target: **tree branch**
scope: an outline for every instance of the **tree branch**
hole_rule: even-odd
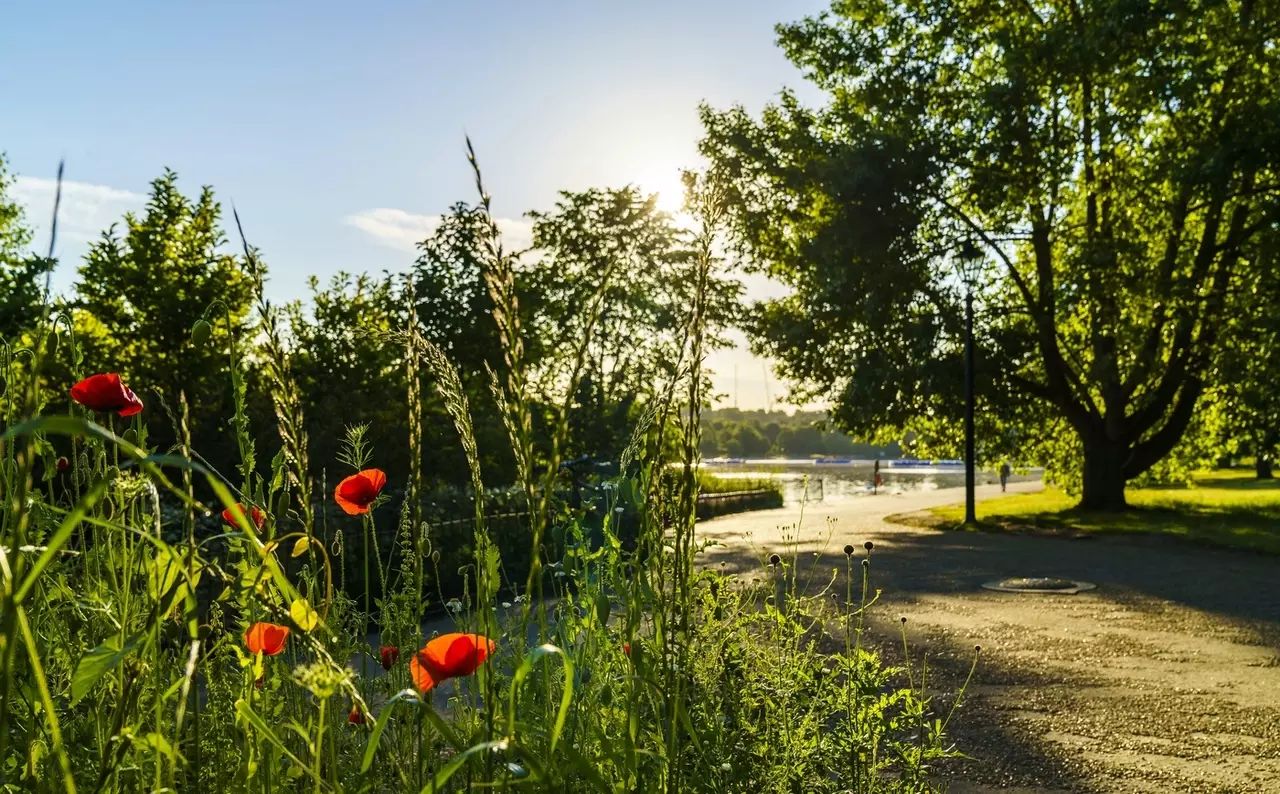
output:
[[[1191,377],[1185,381],[1173,410],[1162,428],[1148,439],[1135,445],[1129,458],[1124,465],[1122,475],[1127,480],[1139,476],[1165,457],[1181,439],[1194,414],[1195,405],[1203,391],[1203,383],[1199,378]]]

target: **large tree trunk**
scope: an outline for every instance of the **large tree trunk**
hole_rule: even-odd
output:
[[[1265,454],[1258,454],[1255,460],[1255,470],[1256,478],[1260,480],[1269,479],[1273,479],[1273,471],[1272,462],[1269,456]]]
[[[1085,440],[1082,497],[1079,507],[1084,510],[1095,511],[1124,511],[1127,507],[1125,496],[1125,465],[1131,455],[1131,449],[1126,445],[1097,441]]]
[[[1262,480],[1267,479],[1273,479],[1273,473],[1274,453],[1279,434],[1274,431],[1260,431],[1255,433],[1254,445],[1255,465],[1255,471],[1256,479]]]

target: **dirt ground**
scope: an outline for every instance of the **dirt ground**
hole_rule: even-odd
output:
[[[945,705],[967,673],[975,644],[982,645],[981,660],[967,701],[951,725],[952,739],[972,760],[949,763],[943,770],[954,794],[989,792],[1280,792],[1280,559],[1158,541],[1059,538],[927,530],[886,523],[887,516],[958,501],[959,490],[862,497],[835,503],[740,514],[700,523],[699,536],[723,543],[708,553],[733,570],[750,571],[798,531],[803,562],[815,561],[815,581],[825,582],[834,566],[844,571],[843,545],[873,541],[872,586],[884,591],[871,613],[885,657],[901,661],[900,616],[905,616],[915,664],[926,650],[938,698]],[[982,583],[1011,576],[1057,576],[1093,582],[1098,589],[1074,595],[1007,594],[982,590]],[[979,487],[979,499],[1000,494],[996,486]],[[1035,490],[1039,484],[1019,482],[1010,491]]]

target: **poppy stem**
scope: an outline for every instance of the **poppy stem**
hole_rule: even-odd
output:
[[[321,697],[318,704],[317,733],[315,746],[314,771],[314,791],[318,794],[321,790],[321,775],[322,767],[321,760],[323,756],[327,697]]]

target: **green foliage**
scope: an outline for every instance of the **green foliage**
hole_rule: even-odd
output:
[[[219,460],[235,456],[220,425],[231,397],[226,370],[230,336],[243,337],[252,287],[241,260],[223,250],[226,239],[220,225],[221,211],[211,188],[205,187],[194,202],[179,191],[176,173],[168,171],[152,182],[148,203],[141,215],[126,213],[122,227],[114,224],[93,244],[80,267],[75,300],[77,333],[84,350],[86,372],[117,372],[142,388],[145,402],[152,390],[160,390],[172,406],[183,392],[191,409],[192,436],[196,445]],[[170,421],[160,412],[150,414],[149,430],[162,449],[177,442]],[[207,319],[212,327],[208,340],[196,345],[190,331],[199,319]]]
[[[486,362],[496,362],[502,359],[498,331],[491,322],[477,322],[478,318],[491,316],[493,305],[482,276],[484,220],[478,210],[464,203],[456,203],[439,221],[429,237],[419,243],[420,254],[414,266],[413,278],[423,337],[446,353],[455,363],[463,379],[472,380],[483,376]]]
[[[983,444],[985,459],[1040,455],[1066,461],[1060,433],[1074,432],[1086,506],[1122,507],[1124,482],[1149,471],[1179,444],[1205,388],[1225,320],[1248,311],[1236,298],[1259,264],[1250,243],[1278,218],[1275,152],[1280,149],[1276,39],[1280,18],[1273,4],[1217,0],[1177,9],[1115,0],[1088,6],[929,1],[909,7],[884,0],[839,0],[827,13],[778,28],[782,49],[829,98],[826,108],[807,109],[789,92],[756,119],[741,108],[702,110],[710,177],[724,187],[734,246],[746,262],[793,287],[790,296],[764,303],[751,315],[757,348],[780,360],[783,373],[806,386],[801,396],[833,397],[835,419],[852,433],[954,438],[963,403],[963,276],[976,283],[979,411],[995,425]],[[967,243],[975,244],[981,260],[961,260]],[[1047,440],[1047,454],[1028,447]]]
[[[209,364],[234,384],[233,443],[242,457],[237,485],[187,455],[153,455],[147,441],[154,404],[116,433],[77,415],[39,414],[39,404],[6,404],[19,420],[0,435],[0,555],[0,785],[28,791],[445,792],[516,786],[535,791],[717,792],[758,786],[768,790],[926,792],[937,760],[956,754],[945,743],[945,723],[924,685],[885,666],[861,645],[867,568],[847,566],[844,602],[798,587],[798,544],[761,584],[705,570],[695,524],[702,343],[706,340],[713,223],[708,219],[687,263],[697,286],[672,355],[696,362],[655,390],[632,429],[620,469],[579,509],[557,495],[557,452],[567,448],[568,423],[549,405],[570,405],[583,369],[537,403],[522,391],[521,323],[501,315],[516,299],[491,239],[481,264],[499,325],[503,360],[512,370],[492,388],[515,443],[524,444],[534,411],[548,410],[547,472],[524,466],[518,493],[530,525],[521,550],[500,548],[491,532],[469,402],[459,372],[398,308],[408,303],[392,284],[341,277],[317,297],[314,315],[287,313],[296,346],[283,345],[279,314],[258,294],[263,379],[274,391],[284,447],[265,476],[256,472],[240,399],[243,343],[229,346],[230,369]],[[436,518],[403,501],[392,549],[377,543],[377,511],[354,516],[360,535],[313,518],[304,431],[294,425],[316,412],[354,414],[334,400],[301,407],[295,372],[316,396],[369,400],[350,429],[316,442],[351,469],[377,465],[397,452],[379,447],[378,411],[402,398],[375,388],[401,375],[401,354],[434,386],[464,453],[471,551],[454,585],[441,576]],[[120,352],[137,387],[156,366],[133,356],[200,356],[188,331],[207,311],[184,319],[179,338],[125,336],[172,329],[137,306],[159,299],[139,284],[144,267],[187,274],[197,288],[208,274],[171,242],[191,239],[206,254],[215,215],[208,192],[197,210],[178,199],[169,178],[158,181],[148,223],[130,221],[130,235],[100,242],[81,273],[105,277],[112,262],[124,297],[89,288],[103,314],[102,337],[131,339],[138,349]],[[410,663],[438,628],[483,633],[497,642],[490,658],[423,691]],[[32,487],[53,435],[78,451],[64,481]],[[290,629],[282,647],[249,648],[249,628],[259,621]],[[431,584],[449,607],[452,625],[425,626]],[[528,581],[512,582],[506,565],[527,554]],[[357,597],[343,592],[347,570],[363,570]],[[399,404],[412,421],[423,407],[411,396]],[[261,290],[261,268],[250,261],[253,286]],[[185,452],[189,440],[179,418],[175,432]],[[39,354],[26,378],[42,376]],[[240,520],[219,522],[225,508]]]
[[[1258,477],[1269,478],[1280,441],[1280,389],[1275,388],[1280,379],[1280,316],[1274,310],[1280,300],[1280,235],[1273,231],[1260,240],[1255,255],[1262,266],[1242,287],[1243,300],[1251,310],[1227,319],[1224,335],[1224,343],[1217,359],[1212,381],[1215,385],[1213,405],[1221,414],[1221,428],[1211,441],[1224,442],[1228,453],[1254,455]]]
[[[562,192],[554,209],[528,213],[533,222],[533,263],[527,270],[531,323],[545,350],[568,350],[579,340],[589,339],[580,360],[545,359],[543,379],[555,384],[577,366],[579,385],[567,416],[573,439],[566,455],[616,456],[627,442],[630,424],[638,415],[637,400],[654,394],[655,385],[677,377],[676,367],[697,284],[690,266],[695,256],[692,234],[679,228],[671,216],[657,208],[655,195],[645,196],[635,185],[614,189]],[[718,332],[730,321],[741,286],[718,274],[703,285],[706,295],[705,319],[711,348],[723,344]]]
[[[881,445],[863,443],[834,428],[827,415],[819,412],[797,411],[790,414],[780,411],[741,411],[730,407],[704,412],[701,447],[703,457],[769,457],[808,458],[818,456],[848,457],[871,460],[902,457],[902,450],[896,441]]]
[[[339,273],[323,289],[313,276],[309,281],[311,296],[308,313],[298,301],[286,307],[292,351],[292,371],[302,395],[313,468],[331,471],[336,484],[344,428],[367,425],[371,445],[394,453],[382,467],[402,481],[407,470],[405,418],[408,411],[402,346],[392,342],[392,336],[407,326],[409,305],[403,280]]]
[[[27,249],[32,240],[31,230],[26,226],[22,209],[9,195],[13,183],[4,157],[0,153],[0,339],[16,342],[24,331],[32,330],[42,315],[46,277],[54,263],[45,258],[31,254]]]

